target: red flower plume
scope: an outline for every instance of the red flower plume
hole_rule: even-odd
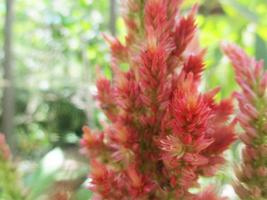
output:
[[[124,16],[128,30],[125,45],[115,39],[107,38],[112,50],[112,68],[115,74],[112,81],[102,79],[97,83],[98,89],[97,97],[103,110],[110,122],[98,136],[85,127],[82,143],[83,149],[90,158],[92,167],[90,176],[91,180],[90,188],[95,192],[95,199],[121,200],[172,199],[199,199],[208,198],[215,199],[214,195],[208,192],[199,197],[199,195],[190,193],[189,188],[198,186],[198,176],[212,176],[224,160],[222,154],[234,140],[234,123],[230,122],[229,117],[234,111],[230,100],[224,100],[217,104],[214,99],[218,89],[205,93],[199,91],[201,75],[205,67],[204,60],[204,50],[195,49],[192,51],[192,41],[196,44],[196,30],[195,15],[197,7],[195,6],[185,18],[179,14],[181,0],[155,0],[137,1],[129,0],[125,3]],[[120,65],[123,61],[130,66],[127,72],[120,71]]]

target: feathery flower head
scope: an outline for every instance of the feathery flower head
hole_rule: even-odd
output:
[[[233,111],[231,100],[224,100],[218,103],[213,99],[219,90],[215,89],[206,93],[200,92],[199,87],[202,73],[205,67],[204,60],[204,50],[200,48],[197,41],[195,16],[198,6],[193,7],[187,16],[180,16],[181,0],[128,0],[123,2],[124,6],[124,18],[128,31],[124,45],[118,39],[105,36],[111,48],[113,77],[112,81],[102,78],[97,82],[98,93],[97,98],[100,105],[110,122],[101,132],[100,136],[94,135],[88,128],[84,128],[84,136],[81,142],[84,150],[88,155],[91,161],[91,182],[90,187],[95,193],[95,199],[159,200],[166,199],[203,199],[203,195],[193,194],[188,191],[192,187],[198,187],[198,176],[212,176],[224,161],[222,154],[235,139],[234,130],[234,124],[229,118]],[[125,72],[119,69],[122,63],[129,65],[129,70]],[[211,196],[213,200],[216,198],[207,192],[204,197]]]
[[[238,179],[234,185],[235,190],[241,199],[247,200],[258,199],[267,199],[267,158],[266,148],[267,144],[266,136],[267,116],[267,99],[266,92],[267,84],[266,80],[267,74],[262,61],[257,61],[253,58],[249,57],[241,48],[233,44],[224,43],[222,47],[225,53],[230,59],[234,68],[237,82],[241,88],[241,92],[236,92],[235,96],[239,104],[239,112],[236,118],[243,129],[243,133],[240,134],[239,139],[246,145],[242,151],[243,162],[240,166],[236,167],[236,177]]]

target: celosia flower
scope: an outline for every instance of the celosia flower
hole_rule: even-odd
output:
[[[197,44],[195,14],[198,6],[194,6],[187,16],[180,16],[180,10],[181,0],[129,0],[124,2],[125,7],[124,17],[128,31],[124,45],[116,39],[105,36],[111,48],[112,54],[112,68],[114,75],[112,82],[102,78],[97,82],[98,92],[97,97],[101,107],[111,123],[100,132],[100,136],[96,135],[87,128],[84,128],[84,136],[81,143],[85,151],[91,160],[90,187],[95,193],[94,199],[160,200],[169,199],[203,199],[203,197],[189,192],[190,187],[197,187],[198,176],[212,176],[224,160],[222,154],[234,140],[234,124],[228,120],[233,111],[231,100],[224,100],[219,103],[215,102],[214,97],[219,90],[215,89],[207,93],[201,93],[199,89],[201,74],[204,69],[204,51]],[[129,69],[126,73],[120,70],[120,64],[129,64]],[[205,197],[211,196],[209,192]]]
[[[225,53],[231,60],[236,74],[236,79],[242,91],[236,93],[235,96],[239,103],[239,112],[237,116],[237,119],[243,129],[243,133],[240,136],[240,140],[246,145],[242,152],[243,162],[236,170],[236,176],[238,180],[234,185],[235,190],[241,199],[247,200],[262,199],[267,199],[267,153],[266,149],[267,143],[266,137],[267,101],[266,95],[267,79],[267,72],[264,70],[262,61],[257,61],[253,58],[250,58],[242,49],[235,45],[231,44],[224,44],[223,49]]]

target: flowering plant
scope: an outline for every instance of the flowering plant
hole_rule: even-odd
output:
[[[121,199],[137,199],[141,200],[150,199],[199,199],[219,199],[209,190],[201,194],[190,193],[189,189],[198,186],[198,176],[213,176],[220,165],[224,162],[223,153],[235,139],[234,128],[235,123],[230,121],[229,117],[233,111],[233,106],[230,98],[217,103],[213,97],[219,92],[218,88],[206,93],[200,93],[201,74],[205,67],[203,59],[205,51],[199,47],[197,41],[195,15],[198,6],[193,7],[187,16],[180,15],[181,0],[127,0],[124,6],[124,20],[129,32],[125,38],[125,44],[114,38],[105,36],[111,48],[112,58],[112,68],[114,75],[112,80],[108,80],[102,77],[97,82],[98,93],[97,98],[110,123],[106,124],[103,131],[92,131],[87,126],[83,128],[84,135],[81,143],[83,150],[89,157],[91,169],[90,176],[90,189],[95,192],[94,198],[114,200]],[[119,69],[121,65],[127,65],[130,69],[126,72]]]
[[[241,88],[241,92],[235,93],[235,96],[239,103],[239,112],[237,116],[238,121],[244,131],[240,136],[240,140],[246,145],[242,152],[243,162],[240,166],[236,168],[236,175],[238,179],[234,186],[236,192],[240,198],[246,200],[263,199],[267,199],[267,139],[266,135],[267,121],[266,123],[267,115],[267,101],[266,97],[267,77],[267,73],[264,69],[263,61],[256,61],[255,59],[251,58],[238,46],[231,44],[224,44],[223,47],[224,51],[232,62],[236,75],[237,82]]]

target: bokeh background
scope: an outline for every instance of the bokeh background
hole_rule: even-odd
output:
[[[100,68],[108,78],[112,78],[109,67],[110,59],[108,47],[104,41],[101,33],[105,32],[123,38],[126,32],[120,13],[120,0],[0,0],[0,7],[0,104],[0,111],[1,131],[5,134],[13,153],[13,161],[16,166],[18,179],[23,188],[23,198],[28,200],[51,199],[54,191],[69,191],[72,199],[79,200],[90,199],[91,192],[85,189],[87,172],[89,168],[87,160],[79,152],[79,139],[81,135],[81,127],[85,124],[89,124],[93,128],[101,128],[100,121],[106,119],[94,100],[95,88],[96,68]],[[219,85],[222,89],[217,98],[230,97],[232,92],[237,89],[234,79],[232,70],[220,49],[220,43],[225,40],[234,42],[245,48],[248,53],[262,59],[267,60],[267,0],[185,0],[183,11],[185,12],[196,2],[200,4],[199,14],[197,18],[201,46],[207,48],[206,67],[202,90],[208,90]],[[238,141],[225,156],[229,161],[214,179],[201,179],[202,186],[212,182],[220,186],[220,192],[235,199],[233,191],[229,184],[233,178],[233,165],[240,160],[240,145]],[[0,200],[15,199],[2,192],[0,179]]]

